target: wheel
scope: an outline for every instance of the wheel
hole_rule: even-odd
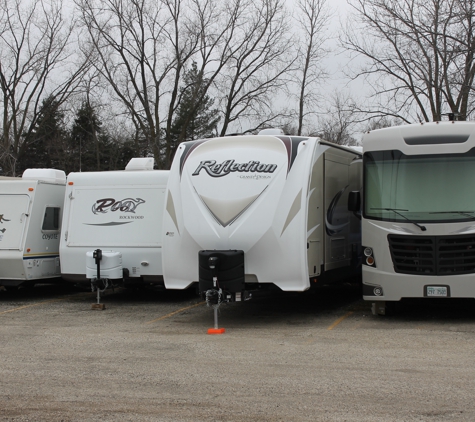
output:
[[[387,316],[394,315],[397,313],[398,303],[400,302],[394,301],[379,301],[377,302],[373,302],[372,305],[372,314],[374,315]]]

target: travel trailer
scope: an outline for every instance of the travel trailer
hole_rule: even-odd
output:
[[[203,296],[208,290],[222,290],[223,298],[228,301],[244,301],[250,290],[272,284],[285,291],[304,291],[323,276],[340,271],[346,274],[356,267],[361,244],[359,214],[347,211],[349,192],[361,189],[361,155],[351,149],[323,141],[318,138],[294,137],[271,133],[257,136],[235,136],[186,142],[180,145],[172,163],[167,191],[163,228],[164,277],[166,289],[185,289],[196,281]]]
[[[112,282],[126,285],[139,284],[163,284],[161,235],[165,193],[169,171],[153,170],[154,158],[134,158],[128,164],[125,170],[115,171],[69,173],[64,204],[63,231],[60,244],[61,264],[61,273],[64,280],[77,284],[90,284],[89,274],[94,268],[87,269],[87,253],[93,262],[92,253],[99,249],[104,260],[102,267],[105,274],[109,272],[116,278]],[[106,265],[106,261],[114,256],[112,272]],[[122,267],[118,270],[118,261]]]
[[[373,302],[373,314],[384,314],[403,298],[475,298],[475,197],[471,192],[475,183],[475,122],[452,121],[415,124],[375,130],[363,136],[364,160],[364,176],[362,228],[363,250],[363,299]]]
[[[0,284],[7,289],[15,289],[22,285],[33,285],[41,281],[60,280],[60,270],[59,247],[62,209],[65,191],[66,177],[64,172],[56,169],[26,169],[21,178],[0,178]]]

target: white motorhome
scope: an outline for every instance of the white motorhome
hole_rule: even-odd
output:
[[[361,189],[361,156],[355,151],[314,138],[268,134],[252,136],[235,136],[194,141],[181,144],[174,158],[170,172],[163,227],[164,286],[170,289],[183,289],[198,281],[201,294],[219,283],[228,300],[241,300],[245,291],[267,284],[273,284],[286,291],[306,291],[312,282],[333,270],[349,270],[356,262],[361,240],[359,215],[346,210],[349,192]]]
[[[63,230],[60,243],[61,265],[61,275],[66,281],[78,284],[85,284],[91,282],[86,276],[86,253],[99,249],[106,252],[120,252],[124,279],[117,281],[126,285],[134,283],[163,284],[161,234],[165,192],[169,171],[153,170],[154,158],[135,158],[130,161],[125,170],[115,171],[69,173],[64,203]],[[104,252],[104,256],[111,255]]]
[[[364,252],[363,263],[363,299],[373,302],[373,313],[382,314],[403,298],[475,298],[475,197],[472,192],[475,181],[475,123],[458,121],[414,124],[371,131],[363,136],[364,160],[364,186],[362,234]]]
[[[61,217],[65,191],[66,177],[63,171],[52,169],[26,169],[21,178],[1,178],[0,183],[0,284],[9,289],[16,288],[21,285],[32,285],[38,282],[60,277],[59,243],[60,239]]]

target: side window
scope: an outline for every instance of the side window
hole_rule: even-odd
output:
[[[43,223],[42,228],[43,231],[58,231],[60,228],[60,208],[58,207],[46,207]]]

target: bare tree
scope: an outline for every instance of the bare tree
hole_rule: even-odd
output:
[[[159,1],[141,0],[76,0],[82,15],[82,20],[88,31],[91,43],[96,53],[95,67],[107,82],[136,127],[145,139],[159,167],[166,166],[167,151],[162,148],[164,144],[160,125],[162,121],[170,120],[175,109],[180,78],[185,64],[195,52],[199,38],[195,30],[192,11],[188,6],[192,3],[185,0],[163,0]],[[169,106],[162,108],[161,102],[168,95]],[[162,116],[166,107],[169,111],[167,117]]]
[[[374,130],[401,125],[403,123],[400,119],[392,118],[391,118],[387,116],[383,116],[379,118],[374,118],[369,121],[366,126],[365,131],[369,131]]]
[[[188,125],[196,110],[190,110],[190,119],[183,118],[182,132],[178,137],[172,133],[172,122],[182,100],[181,93],[190,91],[183,86],[183,74],[193,60],[198,63],[196,97],[189,102],[199,108],[208,91],[217,87],[223,109],[223,134],[232,121],[260,112],[272,102],[269,94],[284,84],[282,77],[288,70],[289,41],[286,37],[285,16],[282,0],[76,0],[82,15],[82,20],[89,33],[90,41],[97,55],[95,65],[129,115],[136,128],[136,133],[147,139],[158,164],[164,168],[168,168],[179,143],[184,140]]]
[[[166,166],[170,166],[178,145],[185,140],[189,126],[198,109],[202,106],[202,102],[229,60],[236,50],[235,31],[240,22],[239,18],[246,4],[246,0],[192,0],[196,19],[194,28],[199,40],[196,52],[197,60],[193,59],[193,63],[199,63],[196,78],[192,87],[187,87],[182,79],[183,72],[176,73],[174,88],[168,107],[167,122],[165,131],[166,145]],[[182,103],[182,96],[184,92],[189,93],[188,101],[195,106],[190,108],[187,116],[182,119],[182,129],[178,137],[174,136],[173,120]],[[184,61],[182,68],[183,70],[186,64]]]
[[[357,140],[351,133],[356,131],[357,115],[356,106],[354,101],[349,95],[337,92],[332,95],[331,102],[332,103],[326,114],[322,116],[319,116],[319,127],[318,136],[322,137],[325,140],[341,145],[357,145]]]
[[[73,63],[78,57],[72,47],[74,31],[74,17],[66,14],[61,0],[42,0],[27,2],[20,0],[0,0],[0,79],[2,123],[2,132],[0,144],[0,165],[5,175],[17,175],[17,164],[28,151],[30,135],[34,129],[40,112],[42,100],[48,97],[61,106],[76,89],[86,68],[86,61]]]
[[[239,121],[241,125],[245,122],[249,126],[246,131],[251,132],[270,125],[285,114],[276,106],[278,95],[289,82],[289,74],[294,68],[296,58],[295,47],[290,35],[288,13],[282,0],[249,0],[242,2],[241,9],[234,25],[233,32],[232,45],[224,68],[217,85],[218,89],[222,94],[219,98],[223,113],[221,136],[225,135],[232,124]]]
[[[408,122],[416,120],[424,121],[441,120],[444,112],[456,113],[462,121],[473,112],[475,62],[474,58],[475,48],[475,0],[352,0],[352,5],[356,13],[341,40],[344,47],[366,59],[366,65],[353,74],[352,78],[365,77],[374,88],[373,97],[376,101],[375,105],[365,111],[372,115],[384,115],[396,117]]]
[[[278,102],[277,95],[288,82],[287,76],[291,69],[295,56],[288,26],[287,11],[282,0],[195,0],[198,12],[201,34],[199,52],[200,71],[202,83],[196,93],[200,95],[211,90],[210,95],[218,99],[222,114],[220,135],[224,135],[232,124],[239,121],[242,126],[247,125],[247,132],[251,132],[270,123],[280,117],[281,113],[276,106]],[[196,107],[201,107],[201,102],[196,98]]]
[[[313,113],[313,109],[317,106],[319,98],[317,87],[327,76],[325,69],[322,65],[322,60],[329,52],[325,49],[324,44],[328,38],[326,31],[330,16],[326,4],[326,0],[297,0],[297,14],[296,16],[300,47],[298,57],[298,70],[295,72],[298,86],[298,125],[297,134],[302,135],[304,120],[308,115]]]

